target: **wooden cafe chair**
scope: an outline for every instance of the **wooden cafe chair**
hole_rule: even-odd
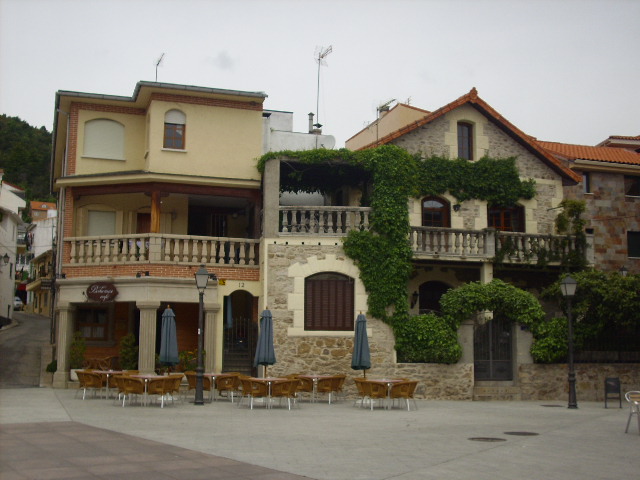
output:
[[[77,372],[79,383],[79,388],[76,394],[76,396],[81,389],[83,392],[82,399],[85,400],[87,391],[93,391],[95,398],[97,395],[98,390],[102,390],[106,385],[106,380],[99,374],[84,370],[78,370]]]
[[[417,386],[418,381],[403,381],[392,384],[389,394],[392,402],[392,408],[395,400],[405,400],[408,412],[410,409],[410,401],[413,401],[414,406],[416,410],[418,409],[417,404],[414,397],[414,393]]]

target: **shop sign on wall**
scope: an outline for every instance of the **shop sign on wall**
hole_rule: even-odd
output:
[[[113,283],[105,282],[97,282],[92,284],[87,288],[86,293],[87,297],[91,300],[99,302],[108,302],[114,300],[118,293],[117,289]]]

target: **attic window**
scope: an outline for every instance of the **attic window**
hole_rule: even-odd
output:
[[[458,140],[458,158],[469,160],[473,160],[473,124],[466,122],[460,122],[457,124]]]

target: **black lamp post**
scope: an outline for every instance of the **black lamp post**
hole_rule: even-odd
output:
[[[569,370],[568,375],[569,391],[568,408],[573,409],[578,409],[577,403],[576,390],[575,384],[576,382],[576,377],[574,369],[573,348],[573,336],[572,313],[572,299],[575,294],[577,286],[577,282],[570,276],[566,276],[560,283],[561,291],[567,302],[568,332],[568,366]]]
[[[626,277],[628,273],[628,272],[627,268],[623,265],[619,270],[619,274],[620,273],[622,277]]]
[[[198,326],[198,349],[197,356],[196,379],[196,384],[194,404],[197,405],[204,405],[203,388],[203,375],[204,371],[203,360],[203,319],[204,307],[203,302],[204,290],[206,289],[209,278],[209,273],[206,269],[204,264],[201,264],[200,268],[195,274],[196,285],[199,292],[199,303]]]

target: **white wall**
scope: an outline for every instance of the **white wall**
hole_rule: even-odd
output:
[[[0,223],[0,257],[4,257],[5,253],[10,257],[9,263],[5,266],[4,261],[0,260],[0,316],[11,317],[13,309],[13,302],[15,286],[15,266],[17,251],[17,226],[22,221],[19,215],[20,211],[26,207],[26,201],[14,193],[14,189],[9,185],[2,183],[2,172],[0,172],[0,213],[2,216]]]

